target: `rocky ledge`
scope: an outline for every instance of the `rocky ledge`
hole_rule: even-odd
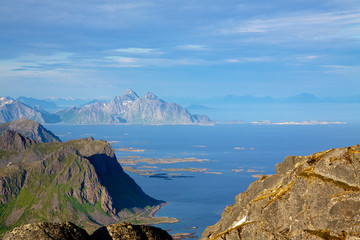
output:
[[[102,227],[97,230],[90,236],[86,231],[70,222],[51,223],[47,222],[37,223],[23,225],[15,228],[4,235],[3,240],[27,240],[31,239],[44,240],[54,240],[52,239],[61,240],[172,240],[172,237],[165,231],[159,228],[150,226],[126,224],[127,223],[114,224]]]
[[[237,196],[234,205],[226,207],[220,221],[213,226],[207,228],[203,234],[202,239],[219,239],[223,240],[238,239],[262,240],[267,239],[290,239],[294,240],[311,239],[360,239],[360,145],[355,146],[328,150],[307,156],[289,156],[281,163],[276,166],[276,175],[264,176],[249,186],[248,190]]]

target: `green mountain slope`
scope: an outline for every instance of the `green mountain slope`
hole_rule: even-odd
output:
[[[110,145],[104,141],[95,141],[91,138],[70,141],[63,143],[58,142],[44,143],[34,142],[19,134],[11,131],[6,131],[0,138],[0,160],[7,165],[0,168],[0,236],[10,229],[21,224],[42,221],[71,221],[90,231],[101,225],[114,223],[137,214],[148,212],[163,202],[154,199],[145,194],[137,184],[122,169],[116,158]],[[4,147],[11,142],[12,149]]]

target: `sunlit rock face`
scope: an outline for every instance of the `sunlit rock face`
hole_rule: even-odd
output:
[[[101,101],[79,108],[75,107],[59,111],[56,113],[61,119],[62,123],[79,124],[122,124],[126,123],[133,124],[207,124],[212,123],[208,116],[200,115],[192,115],[184,108],[177,104],[166,102],[160,99],[154,94],[149,92],[145,96],[141,98],[131,89],[127,89],[121,96],[117,96],[111,101],[109,103]]]
[[[339,148],[313,154],[309,156],[289,156],[281,163],[276,166],[276,175],[264,176],[249,186],[248,190],[238,195],[233,205],[226,207],[219,222],[203,231],[202,239],[220,239],[224,240],[241,239],[257,240],[270,239],[360,239],[360,144],[352,147]]]

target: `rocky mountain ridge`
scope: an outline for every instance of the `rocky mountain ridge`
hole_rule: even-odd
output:
[[[0,134],[4,133],[7,130],[11,130],[19,133],[25,136],[38,142],[61,142],[61,140],[54,134],[50,131],[43,127],[42,125],[35,121],[29,120],[23,118],[15,121],[9,122],[4,123],[0,124]]]
[[[46,111],[29,106],[21,102],[15,100],[9,97],[0,97],[0,122],[8,122],[17,120],[23,118],[36,121],[42,124],[47,123],[55,123],[60,121],[60,118],[56,115],[46,112]]]
[[[291,239],[295,240],[310,239],[360,239],[360,145],[355,146],[333,149],[313,154],[309,156],[287,156],[283,162],[276,165],[276,175],[264,176],[249,186],[248,190],[240,194],[236,197],[234,205],[226,207],[219,222],[207,228],[202,235],[202,239],[236,240],[241,239],[257,240],[268,239]]]
[[[154,94],[149,92],[145,96],[141,98],[131,89],[127,89],[121,96],[116,96],[109,103],[103,100],[92,102],[83,106],[77,106],[64,109],[53,113],[48,113],[37,106],[30,106],[24,103],[8,97],[0,97],[0,123],[12,121],[22,118],[33,120],[42,123],[85,124],[89,125],[106,124],[104,125],[123,124],[174,124],[178,125],[191,124],[211,124],[209,117],[204,115],[194,115],[189,113],[186,109],[175,103],[169,103],[160,99]],[[29,103],[41,103],[46,106],[44,103],[35,99],[22,97],[18,99]]]
[[[122,124],[126,123],[133,124],[210,124],[211,120],[207,116],[201,115],[191,115],[186,109],[175,103],[168,103],[158,98],[155,94],[148,92],[145,96],[141,98],[131,89],[127,89],[121,96],[117,96],[108,103],[104,101],[99,101],[95,103],[84,106],[80,108],[76,107],[59,111],[56,113],[61,119],[63,123],[74,124]]]
[[[88,230],[94,229],[101,225],[114,223],[140,214],[145,215],[150,214],[164,202],[156,200],[145,194],[132,178],[125,173],[115,157],[114,150],[107,142],[90,138],[68,141],[64,143],[58,142],[39,143],[11,130],[8,130],[0,136],[0,235],[5,231],[21,224],[42,221],[56,222],[61,221],[72,221]]]

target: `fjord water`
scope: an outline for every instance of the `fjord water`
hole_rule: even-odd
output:
[[[188,162],[169,164],[155,164],[157,173],[172,173],[160,170],[164,168],[182,168],[186,167],[207,168],[209,173],[199,172],[180,172],[184,177],[169,180],[128,173],[143,189],[146,193],[155,198],[167,201],[166,205],[155,215],[179,218],[180,223],[172,224],[161,224],[157,226],[167,230],[172,229],[171,234],[188,232],[193,233],[199,238],[206,227],[215,224],[220,218],[225,206],[233,204],[235,196],[241,192],[245,191],[250,183],[256,180],[252,175],[257,174],[275,174],[275,164],[279,163],[288,155],[306,155],[333,148],[355,145],[360,143],[360,124],[295,126],[291,125],[259,125],[241,124],[239,125],[189,126],[155,126],[133,125],[99,126],[49,125],[45,126],[60,137],[62,141],[92,136],[96,139],[102,139],[110,142],[115,149],[130,147],[137,149],[145,149],[145,152],[126,152],[116,151],[117,157],[135,156],[143,158],[179,158],[192,157],[209,160],[202,162]],[[238,168],[239,172],[231,171]],[[140,165],[151,165],[146,163]]]

